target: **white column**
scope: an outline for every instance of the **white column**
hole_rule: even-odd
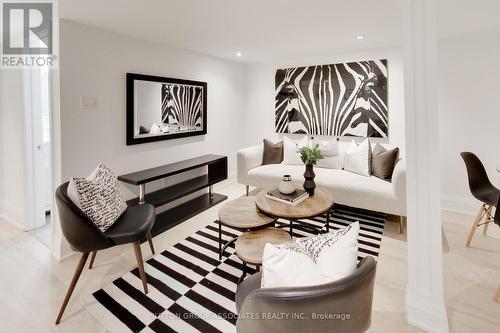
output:
[[[405,80],[405,115],[407,162],[407,183],[408,199],[407,204],[408,281],[406,296],[406,311],[408,323],[430,332],[449,332],[448,323],[443,294],[443,268],[440,205],[439,149],[438,134],[438,109],[437,96],[436,7],[435,0],[405,0],[403,15],[405,32],[404,40]]]

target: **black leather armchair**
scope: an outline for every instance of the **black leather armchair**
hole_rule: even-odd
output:
[[[245,280],[238,286],[236,296],[236,304],[239,315],[237,323],[237,331],[241,333],[288,332],[323,332],[350,333],[365,332],[371,324],[371,320],[373,293],[376,268],[376,262],[373,257],[367,256],[359,262],[357,270],[345,278],[329,283],[315,286],[303,287],[271,288],[260,288],[261,273],[257,273]]]
[[[155,211],[153,206],[149,204],[145,204],[128,208],[113,225],[104,233],[91,221],[87,218],[83,212],[71,201],[67,195],[68,181],[57,188],[55,196],[59,214],[61,228],[64,235],[70,245],[74,250],[82,253],[81,257],[56,320],[56,325],[59,323],[70,298],[87,260],[88,256],[92,251],[92,256],[89,268],[91,268],[97,251],[115,246],[129,243],[133,243],[136,257],[145,293],[148,293],[146,278],[140,246],[140,241],[144,239],[148,239],[153,254],[154,250],[150,232],[155,220]]]

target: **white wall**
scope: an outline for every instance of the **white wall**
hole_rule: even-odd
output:
[[[24,229],[25,229],[25,184],[24,139],[24,116],[23,83],[23,72],[20,70],[9,70],[0,70],[0,111],[1,115],[0,128],[0,151],[1,155],[0,164],[0,212],[6,219]]]
[[[208,153],[224,154],[229,157],[229,175],[235,174],[235,165],[236,150],[244,146],[242,135],[242,123],[245,101],[245,67],[241,64],[182,50],[172,48],[62,20],[60,39],[61,102],[62,181],[66,180],[73,176],[86,176],[100,162],[104,163],[118,174],[136,171]],[[127,72],[146,74],[204,81],[208,82],[208,135],[130,146],[126,146],[126,109],[125,76]],[[98,108],[89,110],[79,110],[79,96],[98,97]]]
[[[332,64],[352,61],[382,59],[388,59],[388,77],[389,138],[384,140],[376,139],[372,141],[388,142],[392,145],[399,147],[402,155],[404,155],[405,148],[404,123],[404,110],[403,67],[401,49],[382,49],[375,50],[302,59],[296,59],[278,63],[251,64],[247,66],[246,81],[247,100],[245,121],[246,127],[245,141],[247,145],[253,145],[261,143],[263,138],[276,138],[282,136],[275,133],[274,126],[275,92],[275,71],[280,68],[310,65]]]
[[[479,210],[479,203],[474,200],[469,191],[465,166],[459,154],[463,151],[472,151],[482,160],[492,182],[498,184],[499,174],[495,168],[500,165],[500,151],[498,145],[500,141],[500,109],[498,105],[500,70],[499,62],[500,56],[500,34],[487,35],[478,35],[465,38],[441,41],[438,48],[439,64],[439,108],[440,155],[442,204],[443,208],[471,213]]]

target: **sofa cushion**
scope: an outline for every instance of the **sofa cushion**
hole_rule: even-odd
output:
[[[330,140],[322,140],[314,139],[314,143],[319,145],[319,148],[323,158],[317,162],[316,166],[318,167],[334,169],[341,169],[341,162],[340,158],[339,147],[337,139],[334,138]]]
[[[270,164],[278,164],[282,162],[283,160],[283,141],[280,141],[275,143],[270,140],[266,139],[263,139],[263,159],[262,163],[263,165]]]
[[[371,172],[371,152],[370,143],[368,139],[366,139],[358,145],[354,140],[352,140],[348,150],[346,151],[344,159],[344,164],[343,166],[344,170],[350,171],[362,175],[366,176],[370,176]]]
[[[283,140],[284,147],[284,151],[283,164],[292,165],[304,165],[297,150],[307,145],[308,141],[307,135],[301,139],[297,141],[293,140],[290,138],[285,136]]]
[[[378,142],[373,150],[372,157],[372,175],[390,182],[393,172],[393,171],[399,155],[399,149],[395,148],[390,150],[388,150],[381,145]]]
[[[354,207],[360,207],[377,211],[386,211],[386,206],[393,204],[399,206],[399,200],[395,197],[392,184],[376,177],[369,177],[338,169],[330,169],[314,167],[316,185],[328,188],[332,193],[335,202]],[[304,180],[303,174],[305,170],[305,166],[290,165],[279,164],[277,165],[265,165],[252,169],[248,172],[247,181],[248,185],[259,187],[265,189],[270,189],[278,186],[281,179],[284,174],[290,174],[293,182],[300,186],[303,184]]]

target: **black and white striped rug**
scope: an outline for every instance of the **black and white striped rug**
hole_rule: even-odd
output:
[[[218,259],[218,224],[214,222],[165,251],[147,260],[145,267],[148,283],[149,293],[144,295],[139,273],[137,268],[119,278],[106,287],[95,292],[91,303],[87,306],[87,310],[94,315],[105,328],[114,333],[124,332],[234,332],[237,318],[234,300],[237,280],[242,274],[242,263],[234,253],[234,246],[228,247],[226,255],[220,263]],[[330,229],[337,229],[355,221],[360,221],[359,250],[359,258],[369,255],[377,257],[384,227],[385,214],[336,205],[330,218]],[[241,233],[239,231],[223,226],[223,239],[226,241]],[[302,230],[294,225],[294,237],[310,236],[310,231]],[[326,220],[323,216],[310,220],[303,220],[321,227]],[[256,271],[249,267],[247,271],[251,274]]]

